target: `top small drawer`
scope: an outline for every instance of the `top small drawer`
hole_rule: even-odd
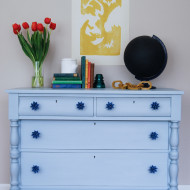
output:
[[[97,98],[97,116],[105,116],[110,117],[108,116],[129,117],[152,117],[169,117],[171,114],[171,107],[170,98],[113,98],[109,97],[111,98]]]
[[[41,116],[46,116],[44,115],[51,116],[73,116],[71,117],[80,116],[85,116],[83,117],[89,116],[93,116],[93,98],[83,97],[38,97],[34,96],[36,97],[20,97],[19,102],[19,115],[28,116],[36,115]]]

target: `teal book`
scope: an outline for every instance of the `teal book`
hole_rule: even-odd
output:
[[[63,81],[61,80],[66,81],[71,80],[69,81],[74,80],[81,80],[80,77],[53,77],[53,80],[58,81]]]
[[[81,58],[81,72],[82,84],[82,88],[85,88],[85,70],[86,62],[86,58],[87,57],[83,56]]]
[[[57,77],[80,77],[79,74],[80,73],[55,73],[54,75],[55,79]]]
[[[68,81],[70,80],[66,81],[59,80],[61,81],[55,80],[51,82],[53,83],[51,84],[82,84],[82,82],[80,79],[79,81],[75,80],[71,81],[73,80]]]

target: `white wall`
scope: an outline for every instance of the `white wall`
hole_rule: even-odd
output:
[[[15,22],[31,21],[43,21],[43,18],[47,16],[52,17],[57,24],[57,29],[52,33],[50,49],[45,62],[45,86],[49,86],[53,73],[60,71],[60,58],[71,56],[71,0],[35,0],[31,1],[21,0],[4,0],[0,2],[0,16],[1,20],[0,29],[0,73],[1,77],[0,94],[0,183],[9,183],[9,127],[7,110],[8,98],[4,90],[8,88],[27,87],[31,87],[32,65],[29,59],[24,55],[16,38],[12,33],[11,24]],[[190,137],[189,139],[190,129],[188,126],[190,119],[189,115],[190,111],[190,100],[189,73],[190,67],[189,63],[190,57],[190,50],[189,46],[190,42],[190,10],[190,0],[130,0],[130,39],[142,35],[148,35],[152,36],[154,34],[161,38],[167,47],[169,57],[167,67],[160,77],[152,81],[155,86],[159,87],[176,88],[185,91],[182,102],[182,119],[180,131],[180,164],[179,183],[185,185],[190,183]],[[124,82],[137,82],[124,66],[96,66],[95,73],[103,73],[107,87],[111,87],[112,80],[120,79]]]
[[[8,104],[8,97],[6,93],[5,94],[5,89],[23,87],[31,87],[31,78],[33,74],[33,68],[30,60],[23,53],[18,40],[17,36],[13,34],[12,29],[12,24],[16,22],[21,23],[25,21],[31,22],[34,21],[43,22],[45,17],[51,17],[57,24],[56,30],[52,32],[50,48],[44,64],[45,81],[46,85],[49,84],[54,72],[60,70],[59,62],[61,58],[66,57],[70,57],[71,51],[71,4],[71,0],[30,0],[32,1],[24,0],[2,0],[0,3],[0,63],[0,183],[9,183],[9,131],[8,112],[7,108]]]
[[[131,0],[131,38],[142,34],[146,34],[150,35],[154,34],[159,36],[163,40],[167,47],[168,51],[168,64],[163,74],[152,82],[159,87],[168,87],[180,89],[185,91],[182,101],[182,119],[180,131],[180,160],[179,164],[180,168],[179,177],[179,184],[190,184],[190,137],[189,139],[190,131],[189,125],[190,121],[190,87],[188,83],[190,82],[190,72],[189,74],[190,66],[190,36],[190,1],[188,0]]]

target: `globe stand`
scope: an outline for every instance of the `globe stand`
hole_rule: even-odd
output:
[[[144,87],[145,88],[149,88],[150,84],[149,86],[149,83],[145,82],[147,83],[143,83]],[[149,89],[157,89],[155,88],[157,87],[153,86]]]

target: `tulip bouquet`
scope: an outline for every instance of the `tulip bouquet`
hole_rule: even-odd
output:
[[[27,37],[25,38],[21,31],[21,25],[16,23],[12,25],[13,27],[13,31],[18,37],[21,47],[25,54],[29,57],[33,64],[35,75],[32,80],[32,87],[42,87],[43,85],[42,66],[45,58],[48,52],[50,41],[51,30],[55,30],[56,26],[56,23],[51,22],[51,18],[45,18],[44,21],[46,25],[46,28],[42,23],[32,22],[31,29],[34,33],[30,34],[29,29],[30,28],[28,23],[26,22],[22,23],[22,25],[23,29],[27,30]],[[49,28],[48,30],[48,26],[49,24]]]

